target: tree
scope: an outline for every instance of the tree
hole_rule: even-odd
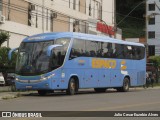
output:
[[[122,29],[123,32],[122,35],[123,38],[129,38],[144,37],[145,35],[144,29],[145,27],[145,18],[143,16],[145,13],[145,4],[142,4],[135,9],[134,8],[139,4],[145,0],[117,0],[116,3],[116,21],[118,25],[117,26],[117,27]],[[125,20],[124,17],[132,10],[134,9],[134,10]],[[119,25],[118,23],[122,20],[123,20]]]
[[[159,75],[158,70],[159,72],[160,60],[160,56],[150,56],[149,59],[149,61],[153,63],[155,68],[156,68],[156,81],[158,84],[158,80],[159,76],[158,78]]]
[[[0,33],[0,48],[2,44],[10,38],[10,36],[8,32],[2,31]]]
[[[1,47],[3,43],[9,39],[10,37],[9,33],[4,31],[1,31],[0,34],[0,72],[4,73],[3,74],[4,79],[6,80],[7,76],[7,71],[8,69],[6,68],[9,68],[8,51],[9,53],[10,48],[5,47]]]
[[[4,79],[6,80],[7,76],[7,73],[10,72],[14,72],[15,67],[16,63],[16,58],[17,54],[15,52],[12,57],[12,61],[9,61],[8,57],[8,53],[10,49],[11,48],[5,47],[1,47],[0,50],[0,72],[4,73],[3,74]]]

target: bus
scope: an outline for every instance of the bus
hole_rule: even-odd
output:
[[[109,88],[113,88],[118,90],[116,91],[128,92],[130,87],[131,87],[144,85],[146,80],[146,59],[145,48],[144,44],[129,42],[108,37],[86,34],[81,33],[65,32],[59,32],[57,33],[47,33],[39,34],[28,37],[24,39],[18,48],[12,49],[9,53],[9,58],[11,61],[12,53],[18,49],[18,54],[16,64],[15,74],[16,74],[15,82],[17,90],[37,90],[40,95],[46,95],[46,93],[53,92],[59,90],[66,90],[66,94],[73,95],[77,93],[79,89],[91,88],[98,92],[105,92]]]

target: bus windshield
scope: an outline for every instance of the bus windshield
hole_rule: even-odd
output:
[[[16,74],[28,76],[29,75],[38,75],[46,73],[59,67],[63,64],[64,59],[68,48],[70,39],[62,38],[60,39],[50,41],[34,42],[25,42],[21,43],[21,45],[19,49],[19,52],[16,67]],[[48,46],[53,45],[56,44],[62,45],[62,47],[58,47],[53,49],[52,51],[52,55],[50,56],[51,57],[47,56],[47,50]]]

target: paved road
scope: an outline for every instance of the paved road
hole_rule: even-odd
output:
[[[81,91],[80,93],[74,96],[69,96],[62,93],[52,94],[42,97],[35,93],[29,94],[26,95],[15,99],[5,100],[0,101],[0,111],[160,111],[160,90],[159,88],[157,89],[146,89],[148,90],[142,89],[133,89],[129,92],[125,93],[117,92],[113,90],[110,90],[105,93],[96,93],[92,90]],[[78,120],[81,118],[76,118],[76,120]],[[97,118],[93,118],[93,120],[95,119]],[[154,118],[156,119],[158,120],[158,118]]]

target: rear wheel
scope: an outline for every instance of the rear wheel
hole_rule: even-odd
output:
[[[75,79],[73,78],[72,77],[69,81],[68,88],[66,91],[67,94],[70,95],[74,95],[75,94],[77,90],[75,89],[77,88]]]
[[[94,88],[95,92],[102,93],[102,92],[106,92],[106,88]]]
[[[38,90],[38,94],[41,96],[45,96],[47,93],[47,91],[45,90]]]
[[[128,92],[129,91],[130,83],[129,79],[126,77],[125,79],[124,77],[123,86],[119,88],[117,88],[117,91],[124,92]]]

